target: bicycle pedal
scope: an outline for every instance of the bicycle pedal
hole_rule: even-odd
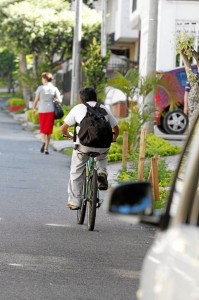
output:
[[[102,199],[98,199],[98,201],[96,205],[96,208],[99,208],[103,202],[103,200]]]

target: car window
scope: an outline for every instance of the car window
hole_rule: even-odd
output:
[[[186,180],[186,172],[189,167],[189,158],[192,154],[193,149],[198,145],[199,125],[199,118],[198,120],[193,133],[186,147],[182,158],[180,164],[178,173],[175,180],[175,188],[174,188],[172,200],[170,212],[171,217],[175,217],[179,204],[181,200],[183,191],[184,183]],[[187,218],[191,218],[191,214],[189,217],[187,214]],[[197,208],[197,204],[195,204],[196,206]],[[196,197],[198,197],[197,194]]]
[[[181,72],[176,73],[176,76],[181,86],[185,87],[187,79],[186,72],[185,71],[181,71]]]
[[[187,80],[186,72],[185,71],[181,71],[177,73],[176,72],[176,76],[179,82],[182,87],[185,87]],[[192,68],[193,71],[196,75],[197,73],[197,68]]]

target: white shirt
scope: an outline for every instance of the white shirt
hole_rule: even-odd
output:
[[[80,123],[85,116],[87,112],[87,107],[83,104],[79,104],[75,106],[74,106],[69,113],[65,118],[64,121],[68,126],[72,126],[76,124],[76,123],[80,124]],[[114,128],[118,123],[117,119],[113,116],[109,109],[107,108],[102,104],[100,104],[100,107],[104,108],[106,110],[107,114],[106,118],[110,123],[111,127]],[[93,107],[97,104],[96,103],[95,101],[90,101],[86,103]],[[79,126],[78,125],[76,129],[76,130],[78,134],[79,128]],[[78,136],[77,138],[77,143],[79,143]]]
[[[74,125],[76,123],[80,124],[80,123],[85,116],[87,112],[87,107],[83,104],[79,104],[75,106],[74,106],[64,120],[65,123],[70,126]],[[107,113],[107,117],[109,121],[112,128],[116,126],[118,123],[116,119],[112,114],[108,108],[107,108],[102,104],[99,106],[105,109]],[[97,104],[96,103],[95,101],[91,101],[86,103],[93,107]]]
[[[54,112],[54,104],[53,102],[56,97],[59,101],[60,99],[60,93],[58,89],[50,82],[48,82],[43,85],[39,86],[36,91],[36,95],[39,96],[39,105],[38,103],[39,111],[40,113],[53,112]]]

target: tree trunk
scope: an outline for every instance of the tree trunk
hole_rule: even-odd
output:
[[[189,116],[188,114],[189,120],[189,127],[191,130],[191,128],[194,123],[197,116],[199,112],[199,78],[198,80],[191,68],[191,64],[186,54],[182,53],[181,52],[182,58],[184,63],[187,76],[189,82],[191,87],[188,97],[188,102]],[[199,67],[199,55],[194,49],[192,53],[192,54],[197,63],[198,69]]]
[[[144,102],[144,110],[143,115],[145,119],[146,117],[146,122],[144,124],[144,128],[146,129],[147,133],[154,133],[154,114],[155,110],[154,101],[154,92],[152,91],[145,97]]]
[[[23,95],[24,100],[25,100],[27,108],[29,105],[29,101],[31,98],[31,92],[29,88],[27,87],[23,81],[22,79],[21,83]],[[20,71],[23,75],[25,75],[27,71],[26,56],[24,53],[20,53],[19,55],[19,59]]]
[[[38,56],[35,54],[33,54],[33,61],[32,59],[33,63],[33,73],[36,79],[38,75]]]

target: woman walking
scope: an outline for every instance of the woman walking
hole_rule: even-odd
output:
[[[62,99],[59,91],[57,87],[56,87],[52,84],[53,76],[51,73],[48,72],[42,73],[42,85],[37,88],[35,95],[35,99],[33,103],[33,112],[37,111],[36,110],[37,104],[38,104],[39,115],[40,131],[41,136],[42,144],[40,151],[42,153],[49,154],[48,149],[52,132],[53,131],[54,119],[54,102],[55,97],[57,101],[61,103]]]

